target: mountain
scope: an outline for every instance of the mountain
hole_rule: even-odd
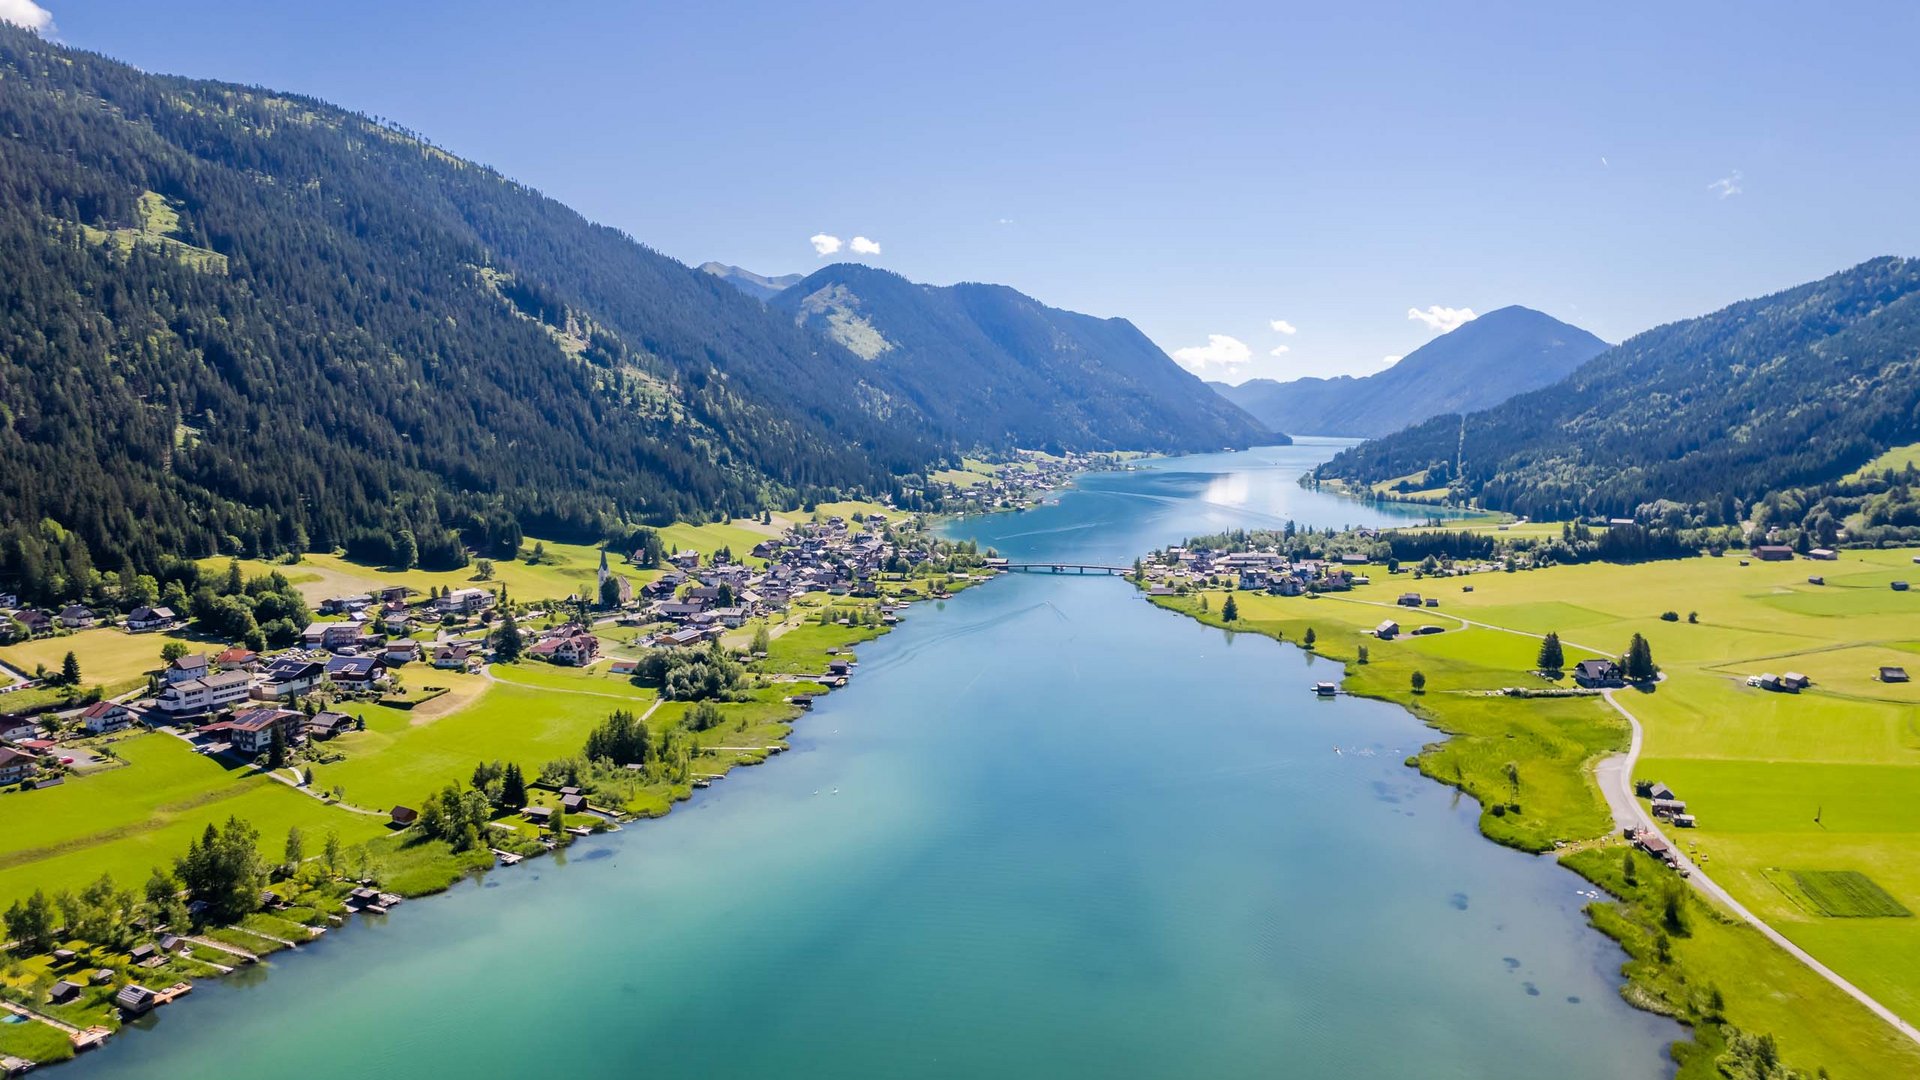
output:
[[[79,591],[96,570],[152,572],[165,555],[262,554],[340,547],[376,554],[409,531],[424,562],[460,562],[463,544],[504,554],[520,534],[597,540],[619,524],[729,513],[843,493],[881,493],[960,449],[853,354],[824,343],[724,282],[667,258],[487,169],[453,157],[416,135],[313,99],[224,83],[157,76],[0,24],[0,589],[32,577],[38,594]]]
[[[1581,329],[1525,307],[1510,306],[1487,313],[1418,348],[1386,370],[1365,377],[1307,378],[1283,383],[1261,379],[1234,386],[1214,384],[1216,390],[1271,427],[1289,432],[1356,437],[1379,437],[1437,415],[1470,412],[1492,407],[1511,396],[1554,383],[1607,348],[1607,343]]]
[[[968,283],[945,287],[918,284],[887,271],[849,262],[825,267],[773,297],[770,306],[868,361],[877,381],[905,387],[908,402],[961,444],[1011,444],[1033,448],[1203,450],[1283,441],[1180,367],[1127,320],[1099,318],[1052,308],[1006,286]]]
[[[1695,507],[1708,525],[1736,521],[1742,506],[1778,488],[1834,480],[1893,447],[1920,442],[1920,260],[1884,257],[1799,287],[1645,332],[1595,357],[1563,381],[1467,416],[1444,416],[1347,450],[1318,470],[1320,478],[1371,483],[1412,476],[1419,487],[1454,486],[1457,495],[1477,497],[1484,506],[1545,518],[1591,513],[1624,516],[1660,499]]]
[[[729,283],[747,295],[759,300],[765,301],[787,288],[801,281],[805,275],[795,273],[773,277],[764,276],[737,266],[710,261],[701,265],[698,269]]]

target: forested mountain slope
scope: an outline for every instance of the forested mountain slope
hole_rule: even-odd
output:
[[[1214,389],[1272,428],[1297,433],[1359,437],[1379,437],[1440,414],[1470,412],[1491,407],[1516,394],[1554,383],[1609,346],[1584,330],[1525,307],[1510,306],[1487,313],[1420,347],[1386,370],[1365,377],[1307,378],[1286,382],[1258,379],[1235,386],[1213,383]]]
[[[406,134],[317,101],[220,83],[155,76],[0,25],[0,585],[55,596],[92,569],[152,568],[161,556],[379,545],[410,530],[426,563],[463,560],[462,544],[507,550],[522,531],[590,539],[609,523],[743,511],[767,498],[881,490],[954,448],[866,380],[863,365],[717,280],[659,255],[549,199]]]
[[[1623,515],[1661,499],[1700,507],[1711,524],[1734,520],[1747,503],[1777,489],[1838,478],[1891,447],[1920,441],[1920,260],[1887,257],[1873,260],[1819,281],[1643,333],[1593,359],[1559,383],[1464,417],[1444,416],[1346,451],[1319,469],[1319,477],[1371,483],[1424,472],[1419,487],[1453,485],[1456,495],[1478,497],[1483,505],[1543,518],[1588,513]]]
[[[1212,392],[1124,319],[1102,319],[1052,308],[1006,286],[968,283],[945,287],[917,284],[891,272],[850,263],[826,267],[774,297],[769,304],[870,361],[875,379],[899,387],[914,407],[963,444],[1013,444],[1035,448],[1202,450],[1285,441]]]

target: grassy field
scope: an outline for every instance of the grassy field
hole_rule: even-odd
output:
[[[384,832],[384,822],[329,806],[251,771],[226,768],[171,736],[151,732],[118,741],[113,747],[128,764],[69,780],[61,786],[37,791],[0,793],[0,870],[0,908],[36,889],[78,889],[107,871],[123,886],[138,888],[155,865],[169,865],[206,826],[236,815],[253,823],[270,849],[276,848],[290,826],[298,825],[315,837],[336,831],[345,843],[357,843]]]
[[[595,546],[539,541],[544,549],[539,563],[528,562],[535,540],[528,539],[518,560],[495,560],[494,578],[483,582],[472,565],[455,571],[391,570],[356,562],[335,554],[306,554],[298,564],[284,564],[242,559],[242,571],[249,576],[274,571],[282,573],[312,604],[328,597],[368,592],[385,585],[404,585],[425,593],[429,588],[506,587],[511,598],[521,601],[564,598],[569,595],[591,595],[596,587],[600,550]],[[641,585],[659,575],[657,571],[644,571],[630,565],[621,553],[609,553],[610,570]],[[201,561],[204,569],[223,573],[228,559],[214,558]]]
[[[1910,466],[1920,467],[1920,442],[1892,448],[1877,457],[1850,475],[1848,479],[1855,479],[1883,474],[1888,468],[1900,473]]]
[[[49,673],[59,673],[66,652],[73,651],[80,665],[83,685],[120,685],[136,680],[161,667],[160,651],[167,642],[176,641],[187,644],[190,650],[204,651],[224,647],[224,643],[193,640],[182,635],[167,633],[128,633],[118,628],[98,627],[68,634],[39,638],[0,648],[0,661],[31,675],[38,666],[44,666]]]
[[[1443,607],[1395,616],[1408,624],[1460,625],[1461,618],[1531,633],[1560,632],[1571,663],[1585,655],[1618,654],[1635,631],[1646,635],[1667,677],[1656,690],[1626,701],[1648,732],[1638,775],[1670,784],[1699,818],[1700,828],[1683,834],[1696,858],[1752,911],[1900,1014],[1920,1017],[1920,918],[1892,916],[1888,903],[1836,884],[1865,878],[1895,906],[1920,909],[1920,696],[1911,684],[1880,684],[1873,675],[1881,663],[1920,663],[1920,594],[1891,591],[1893,579],[1918,577],[1910,551],[1844,552],[1837,562],[1763,562],[1730,556],[1622,566],[1595,565],[1417,581],[1375,573],[1375,585],[1318,599],[1239,596],[1241,626],[1299,641],[1307,626],[1316,627],[1319,651],[1349,659],[1365,643],[1372,663],[1350,668],[1349,688],[1408,704],[1439,728],[1463,735],[1421,756],[1421,770],[1471,791],[1485,803],[1519,802],[1523,813],[1482,817],[1489,835],[1522,848],[1603,832],[1610,823],[1590,778],[1571,767],[1624,745],[1624,731],[1591,700],[1476,697],[1474,689],[1547,685],[1528,673],[1536,642],[1481,627],[1386,643],[1363,639],[1400,590],[1441,598]],[[1914,1074],[1920,1058],[1903,1058],[1898,1068],[1842,1052],[1814,1027],[1861,1011],[1816,980],[1796,992],[1820,1008],[1756,1010],[1792,1054],[1846,1076]],[[1797,695],[1747,687],[1747,675],[1792,670],[1813,676],[1814,687]],[[1753,972],[1722,964],[1730,1011],[1752,1008]],[[1764,956],[1771,947],[1746,943],[1738,927],[1726,928],[1743,955]],[[1415,697],[1406,684],[1416,667],[1427,675],[1427,693]],[[1502,778],[1507,760],[1519,767],[1518,797]],[[1223,594],[1213,593],[1206,618],[1217,623]],[[1168,604],[1193,613],[1196,598]]]

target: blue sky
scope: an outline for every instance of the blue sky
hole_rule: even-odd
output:
[[[396,120],[692,264],[712,258],[778,274],[853,256],[929,282],[1005,282],[1058,306],[1127,318],[1212,378],[1373,372],[1473,311],[1517,303],[1539,308],[1612,340],[1886,254],[1920,255],[1920,199],[1916,199],[1917,4],[1132,4],[712,2],[657,4],[317,0],[299,6],[186,0],[41,0],[58,39],[159,71],[269,84]],[[32,17],[33,0],[0,0],[0,15]],[[816,255],[813,236],[839,238],[834,256]],[[853,255],[856,235],[879,252]]]

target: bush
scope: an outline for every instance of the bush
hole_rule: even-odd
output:
[[[1664,621],[1671,622],[1675,622],[1679,621],[1679,616],[1677,612],[1670,610],[1661,613],[1660,618]]]

